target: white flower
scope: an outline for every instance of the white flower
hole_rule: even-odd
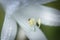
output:
[[[37,19],[38,17],[40,17],[40,14],[39,13],[41,12],[39,8],[40,8],[40,5],[31,5],[29,4],[30,6],[27,7],[25,6],[25,7],[22,7],[20,8],[20,4],[17,2],[17,3],[16,2],[11,5],[9,7],[8,6],[6,7],[6,16],[5,16],[4,24],[3,24],[3,28],[1,33],[1,40],[14,40],[15,37],[17,32],[17,24],[16,24],[16,21],[26,33],[26,35],[28,38],[33,40],[35,38],[41,40],[42,39],[42,40],[47,40],[46,38],[42,32],[37,26],[34,26],[36,28],[36,32],[32,31],[31,30],[34,28],[29,26],[29,24],[34,25],[35,24],[35,17]],[[30,23],[28,24],[28,20],[29,18],[34,18],[34,19],[32,19],[30,20]],[[38,24],[42,24],[40,23],[41,22],[40,19],[38,19]],[[16,9],[16,8],[18,8]],[[16,4],[15,4],[16,3]],[[38,8],[37,7],[38,7]],[[40,26],[40,25],[39,26]]]

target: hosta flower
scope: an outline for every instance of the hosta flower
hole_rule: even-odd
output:
[[[24,0],[22,1],[22,0],[14,1],[14,0],[13,1],[12,0],[11,1],[9,0],[9,1],[7,0],[7,2],[5,2],[6,0],[3,0],[3,1],[1,0],[1,2],[4,4],[5,10],[6,11],[5,20],[4,20],[4,24],[3,24],[2,32],[1,32],[1,40],[14,40],[16,36],[17,33],[17,23],[19,24],[19,25],[26,33],[25,33],[28,38],[33,40],[33,39],[46,40],[46,38],[40,29],[35,25],[36,21],[34,20],[40,17],[41,8],[44,6],[40,5],[40,2],[42,4],[46,3],[46,2],[51,2],[52,0],[44,1],[44,0],[41,0],[41,1],[38,0],[38,1],[36,0],[31,1],[31,0],[27,0],[25,1]],[[37,22],[38,24],[40,26],[41,23],[40,23],[41,22],[39,18]],[[34,31],[31,31],[35,27],[36,29],[35,33]],[[30,19],[28,24],[28,20],[29,18],[35,18],[35,19]],[[35,3],[39,5],[32,5],[35,4]],[[32,4],[31,6],[30,3]],[[34,25],[34,27],[32,25]],[[23,4],[25,4],[23,5]],[[40,8],[40,7],[42,7]],[[18,22],[16,23],[16,22]],[[31,24],[29,25],[29,24]],[[3,2],[4,1],[4,2]],[[7,5],[6,4],[7,4]],[[6,5],[6,6],[5,5]],[[30,26],[31,25],[31,26]],[[32,27],[31,27],[32,26]]]

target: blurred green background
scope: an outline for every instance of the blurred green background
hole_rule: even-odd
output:
[[[60,40],[60,26],[54,26],[44,25],[42,24],[40,28],[43,32],[47,38],[49,40]]]
[[[0,5],[0,32],[1,34],[1,30],[3,25],[5,13],[1,4]]]
[[[45,6],[54,8],[60,10],[60,0],[55,0],[57,1],[48,2],[50,3],[42,4]]]

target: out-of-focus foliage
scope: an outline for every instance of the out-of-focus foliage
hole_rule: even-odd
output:
[[[5,16],[4,11],[1,4],[0,5],[0,33],[1,31],[4,19],[4,14]]]
[[[42,5],[54,8],[60,10],[60,0],[56,0],[58,1],[55,1],[44,4]]]

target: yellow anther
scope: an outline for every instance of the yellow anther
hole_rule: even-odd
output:
[[[30,26],[36,25],[35,24],[35,19],[34,18],[30,18],[29,20],[28,18],[28,22]]]
[[[37,22],[39,27],[40,27],[41,23],[41,19],[39,18]]]

